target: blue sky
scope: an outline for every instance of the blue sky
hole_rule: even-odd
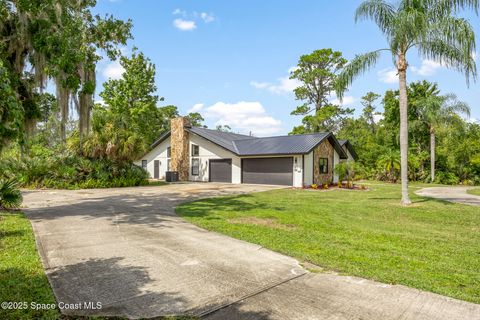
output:
[[[289,114],[300,103],[294,99],[292,90],[297,84],[288,78],[289,69],[295,66],[300,56],[322,48],[330,48],[343,52],[344,58],[351,59],[356,54],[385,47],[384,39],[373,23],[369,22],[354,23],[353,14],[361,0],[330,1],[228,0],[191,0],[187,1],[151,0],[99,0],[94,12],[102,14],[110,13],[119,18],[133,20],[133,38],[125,49],[126,54],[134,46],[147,55],[156,65],[156,82],[159,95],[165,98],[164,104],[175,104],[183,115],[191,111],[198,111],[204,116],[209,127],[214,127],[218,124],[229,124],[235,131],[245,133],[251,132],[258,136],[286,134],[302,119]],[[408,81],[414,81],[424,79],[438,83],[443,93],[455,92],[460,99],[469,103],[472,110],[472,118],[480,119],[480,91],[479,82],[467,86],[463,75],[446,69],[434,61],[420,60],[414,51],[409,57],[410,67]],[[354,82],[344,101],[345,106],[355,108],[357,115],[361,110],[360,99],[368,90],[383,94],[385,90],[398,88],[391,58],[386,54],[375,68]],[[121,76],[121,69],[118,62],[105,61],[100,62],[98,80],[100,84],[108,78]],[[479,17],[467,15],[477,34],[480,35]],[[103,90],[99,85],[97,92]]]

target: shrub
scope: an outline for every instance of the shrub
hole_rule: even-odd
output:
[[[18,183],[13,179],[8,180],[0,180],[0,209],[15,209],[20,207],[22,203],[23,198],[19,189],[18,188]]]
[[[68,189],[93,188],[123,187],[143,185],[148,184],[148,173],[141,168],[131,163],[123,162],[117,162],[106,159],[91,159],[75,155],[65,151],[51,152],[48,150],[39,148],[22,157],[17,156],[15,157],[9,156],[8,160],[0,160],[0,168],[3,172],[4,178],[15,177],[21,186],[31,188],[45,188]]]
[[[447,173],[439,171],[436,175],[435,180],[436,183],[451,185],[457,185],[460,183],[460,179],[454,173],[448,172]]]

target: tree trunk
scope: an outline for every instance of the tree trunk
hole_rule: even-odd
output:
[[[85,94],[84,93],[80,93],[79,98],[79,130],[81,139],[86,138],[84,137],[88,136],[90,125],[90,110],[91,108],[90,101],[89,97]]]
[[[63,74],[55,78],[56,84],[56,94],[61,116],[60,131],[61,139],[62,143],[66,143],[66,125],[68,120],[69,114],[69,99],[70,93],[69,89],[63,87],[62,79],[65,77]]]
[[[407,64],[405,54],[400,54],[398,60],[397,66],[399,78],[399,95],[400,117],[400,142],[401,164],[401,185],[402,197],[401,202],[403,205],[407,205],[411,204],[408,192],[408,106],[407,89],[406,76]]]
[[[436,159],[435,152],[436,145],[435,132],[433,128],[430,131],[430,148],[431,156],[430,154],[431,160],[430,158],[431,166],[431,182],[433,183],[435,179],[435,163]]]
[[[37,120],[35,119],[31,119],[31,118],[25,120],[25,130],[27,137],[28,141],[29,140],[35,135],[35,131]]]

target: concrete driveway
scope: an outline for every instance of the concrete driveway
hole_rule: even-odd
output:
[[[480,206],[480,196],[472,195],[467,193],[467,190],[472,188],[470,187],[430,187],[428,188],[424,188],[416,192],[417,195],[428,197],[444,200],[452,202],[476,206]]]
[[[101,309],[64,309],[65,314],[121,316],[132,318],[146,318],[164,315],[185,314],[204,316],[209,319],[447,319],[480,319],[480,305],[465,302],[402,286],[385,284],[359,278],[326,273],[310,273],[300,267],[297,261],[255,245],[203,230],[184,221],[173,213],[174,207],[179,203],[204,197],[245,193],[275,189],[270,186],[192,183],[154,187],[69,191],[36,191],[24,193],[26,212],[32,223],[46,272],[58,301],[73,308],[86,302],[103,304]]]
[[[198,314],[238,300],[262,289],[296,277],[305,272],[294,259],[270,251],[257,246],[197,228],[173,214],[174,207],[179,203],[197,198],[269,190],[277,187],[225,184],[178,184],[160,187],[147,187],[97,190],[63,191],[41,191],[25,192],[24,197],[25,210],[32,223],[46,272],[58,301],[71,305],[86,302],[101,302],[102,310],[64,310],[65,314],[86,315],[116,315],[134,318],[147,318],[161,315],[182,314]]]

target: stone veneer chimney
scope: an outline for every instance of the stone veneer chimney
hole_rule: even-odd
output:
[[[180,181],[187,181],[189,177],[189,132],[184,129],[191,127],[190,123],[188,119],[183,117],[178,117],[171,120],[171,134],[170,138],[171,154],[171,171],[178,171]]]

